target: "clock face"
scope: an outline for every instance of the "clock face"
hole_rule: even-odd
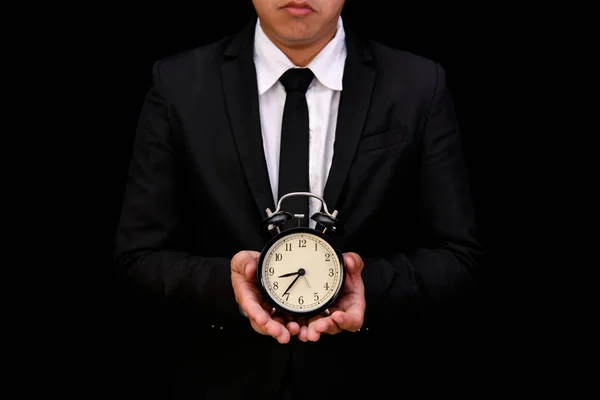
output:
[[[278,239],[268,246],[261,256],[262,263],[258,274],[263,288],[277,306],[284,311],[297,314],[311,313],[326,308],[337,296],[343,284],[344,271],[343,261],[340,255],[327,241],[323,236],[306,229],[298,228]]]

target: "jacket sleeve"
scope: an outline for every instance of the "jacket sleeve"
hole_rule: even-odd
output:
[[[421,150],[420,180],[418,194],[420,232],[417,246],[410,252],[395,253],[390,256],[366,258],[363,273],[367,306],[365,325],[386,325],[395,320],[408,320],[426,317],[453,317],[465,311],[471,311],[479,292],[479,273],[482,251],[476,235],[476,220],[470,192],[469,181],[453,104],[446,84],[445,73],[440,65],[436,65],[436,81],[429,102],[427,119],[420,136]]]
[[[226,324],[243,318],[239,312],[231,284],[229,258],[206,257],[185,251],[184,228],[184,218],[180,213],[176,165],[172,132],[172,116],[161,85],[159,70],[160,62],[156,62],[152,71],[152,83],[143,104],[138,123],[126,183],[126,188],[116,235],[115,257],[118,283],[121,291],[136,307],[153,312],[161,310],[167,310],[186,315],[190,312],[204,324]]]

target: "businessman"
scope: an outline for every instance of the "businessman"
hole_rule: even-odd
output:
[[[150,314],[161,339],[145,350],[156,364],[154,379],[143,377],[145,384],[162,385],[167,398],[244,399],[328,399],[370,390],[397,388],[401,368],[423,358],[422,343],[429,334],[441,349],[445,333],[429,329],[458,324],[476,289],[481,254],[460,136],[443,66],[422,57],[361,38],[341,18],[344,0],[253,0],[257,19],[231,37],[159,60],[153,67],[153,81],[141,110],[116,240],[116,259],[120,280],[139,312]],[[272,234],[260,223],[284,193],[300,190],[322,195],[329,209],[337,211],[342,230],[331,237],[343,252],[348,276],[342,293],[329,313],[308,320],[285,318],[265,305],[256,283],[257,258]],[[321,209],[317,199],[291,204],[293,211],[309,216]]]

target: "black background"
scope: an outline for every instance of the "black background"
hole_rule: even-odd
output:
[[[497,355],[509,346],[506,321],[515,318],[511,313],[520,299],[514,292],[507,298],[504,286],[510,271],[518,268],[519,259],[512,257],[513,231],[507,198],[515,193],[509,175],[516,158],[504,150],[515,141],[507,141],[506,104],[504,98],[508,92],[506,64],[515,56],[507,53],[506,40],[507,30],[501,13],[490,6],[479,8],[476,2],[469,4],[450,2],[436,4],[421,1],[377,2],[349,0],[343,14],[345,21],[367,37],[419,54],[441,63],[446,70],[449,87],[455,102],[461,129],[480,229],[481,239],[487,254],[485,265],[481,323],[491,323],[491,332],[484,347]],[[119,15],[116,11],[99,26],[90,53],[93,70],[91,87],[83,83],[84,98],[94,102],[94,107],[86,107],[91,112],[92,130],[98,133],[93,143],[93,183],[88,196],[92,209],[81,222],[86,232],[93,231],[82,248],[86,265],[92,273],[91,281],[100,291],[91,291],[93,304],[98,307],[96,327],[105,334],[101,348],[113,348],[107,353],[115,365],[127,356],[127,339],[120,337],[121,319],[118,300],[112,289],[112,265],[113,238],[119,216],[132,142],[141,105],[150,84],[151,68],[155,61],[172,53],[215,41],[234,33],[256,16],[250,0],[229,2],[193,2],[184,7],[151,8],[133,15]],[[91,154],[81,151],[82,158],[89,158]]]

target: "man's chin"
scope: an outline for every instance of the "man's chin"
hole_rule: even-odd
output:
[[[280,37],[280,41],[287,46],[293,48],[297,48],[308,47],[315,43],[315,35],[311,32],[292,32]]]

